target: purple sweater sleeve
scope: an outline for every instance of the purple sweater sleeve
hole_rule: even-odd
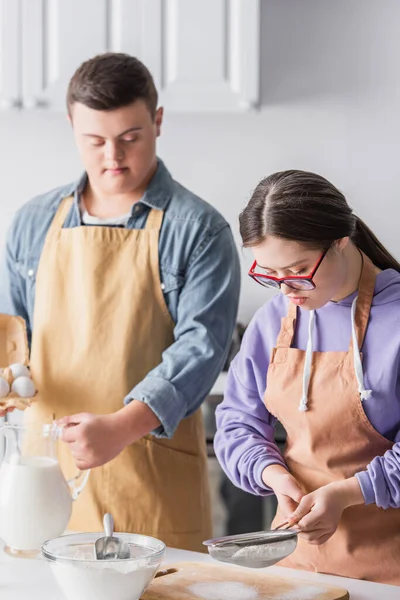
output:
[[[263,483],[261,475],[265,467],[272,464],[278,464],[287,468],[283,458],[274,440],[274,427],[276,420],[267,410],[263,401],[271,344],[276,339],[277,331],[269,331],[267,335],[260,334],[256,316],[249,326],[243,339],[240,352],[235,358],[229,371],[223,402],[219,406],[216,413],[217,431],[214,444],[216,455],[225,473],[235,485],[252,494],[266,496],[273,492]]]
[[[370,463],[365,471],[355,474],[360,485],[366,504],[376,503],[377,506],[384,509],[391,508],[400,508],[400,443],[395,443],[392,449],[385,452],[383,456],[375,457]]]

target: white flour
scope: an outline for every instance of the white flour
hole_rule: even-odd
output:
[[[291,590],[281,594],[269,597],[262,598],[259,600],[269,600],[269,598],[276,600],[312,600],[320,598],[322,595],[326,594],[326,588],[319,587],[310,585],[306,585],[296,590]]]
[[[232,557],[234,559],[240,558],[253,559],[253,558],[257,560],[262,559],[268,560],[275,559],[279,559],[289,554],[293,551],[295,545],[292,539],[285,542],[266,544],[261,544],[245,546],[236,551]]]
[[[208,582],[206,583],[202,583],[194,584],[188,587],[188,591],[203,600],[254,600],[259,598],[258,592],[255,588],[239,582]]]
[[[50,566],[61,590],[68,600],[138,600],[155,574],[156,568],[137,565],[133,568],[131,563],[126,562],[107,564],[107,561],[98,561],[94,563],[73,563],[51,562]]]
[[[322,588],[317,586],[307,585],[296,590],[292,589],[280,594],[276,593],[272,595],[258,592],[255,588],[239,582],[209,582],[205,583],[194,584],[186,589],[202,600],[312,600],[320,598],[326,592],[326,588]]]

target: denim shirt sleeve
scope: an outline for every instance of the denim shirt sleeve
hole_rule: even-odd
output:
[[[225,225],[218,232],[203,239],[192,255],[178,302],[176,325],[174,329],[174,342],[163,354],[162,362],[147,375],[139,384],[135,386],[125,399],[125,404],[134,399],[144,401],[160,419],[161,427],[151,433],[159,437],[172,437],[180,421],[195,412],[209,392],[222,369],[228,353],[236,320],[240,288],[240,270],[237,252],[229,226]]]
[[[18,269],[18,263],[16,259],[17,250],[16,245],[18,238],[16,234],[16,227],[17,217],[15,217],[8,231],[5,248],[2,249],[0,267],[0,313],[12,315],[17,315],[23,317],[28,327],[28,338],[30,338],[29,317],[26,308],[27,305],[25,295],[25,290],[21,280],[22,279]]]

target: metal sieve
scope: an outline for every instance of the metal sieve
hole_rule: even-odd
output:
[[[262,568],[272,566],[293,552],[297,545],[297,532],[291,529],[279,530],[273,530],[237,535],[228,536],[208,540],[202,543],[208,548],[209,555],[216,560],[252,568]]]

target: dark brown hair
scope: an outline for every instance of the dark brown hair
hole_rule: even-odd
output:
[[[126,106],[138,100],[143,100],[147,106],[153,119],[157,110],[158,94],[152,76],[144,64],[137,59],[129,55],[121,53],[104,53],[84,62],[77,70],[70,81],[67,93],[67,104],[68,112],[71,116],[71,109],[74,103],[80,103],[95,110],[106,111]]]
[[[330,247],[334,241],[349,236],[355,245],[370,258],[373,263],[381,269],[391,268],[400,272],[400,265],[363,221],[353,213],[344,196],[335,186],[321,176],[310,172],[289,170],[272,174],[258,184],[248,204],[239,217],[241,235],[244,247],[254,246],[265,240],[267,236],[271,235],[304,243],[314,248],[324,250]]]

